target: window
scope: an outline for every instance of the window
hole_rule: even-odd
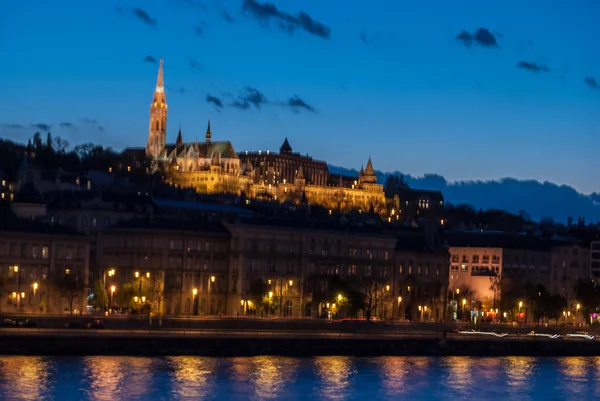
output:
[[[350,248],[349,251],[349,256],[351,257],[355,257],[357,252],[356,248]]]
[[[49,250],[48,246],[42,246],[42,258],[44,259],[48,259],[49,257]]]
[[[499,264],[500,260],[499,256],[497,255],[493,255],[492,258],[492,263],[495,264]]]
[[[74,248],[70,246],[68,247],[67,248],[66,255],[66,259],[68,260],[72,260],[74,257]]]
[[[61,246],[57,246],[56,249],[56,258],[59,259],[59,260],[63,258],[63,247]]]
[[[403,274],[403,266],[401,263],[399,266],[399,273],[402,274]]]
[[[287,268],[287,272],[289,273],[293,273],[294,271],[294,267],[293,262],[289,261],[288,260]]]
[[[371,276],[372,272],[372,267],[370,266],[366,266],[365,271],[365,276]]]
[[[412,275],[412,266],[409,266],[408,269],[408,275]]]
[[[371,260],[373,257],[372,251],[368,249],[367,248],[366,253],[367,258]]]
[[[348,274],[349,276],[353,276],[356,275],[356,270],[357,266],[354,264],[348,266]]]
[[[82,224],[85,228],[88,224],[88,218],[85,214],[82,218]]]
[[[479,255],[473,255],[472,258],[472,263],[479,263]]]
[[[421,273],[421,268],[420,264],[417,268],[417,275],[420,275]]]
[[[464,271],[468,271],[468,265],[464,264],[461,265],[461,270]]]
[[[92,216],[91,221],[91,225],[92,227],[96,227],[97,225],[97,218],[94,216]]]
[[[462,258],[462,263],[468,263],[468,259],[467,255],[463,255]]]
[[[389,258],[389,253],[388,251],[384,251],[383,254],[383,259],[387,261]]]
[[[254,272],[258,271],[258,260],[254,259],[253,258],[250,262],[250,271]]]
[[[172,249],[176,249],[175,246],[175,240],[171,239],[169,243],[169,249],[174,250]]]
[[[32,248],[32,257],[33,259],[37,259],[38,257],[39,256],[38,251],[39,250],[38,245],[33,245]]]
[[[211,245],[209,241],[206,241],[205,246],[205,250],[206,252],[210,252]]]
[[[452,263],[458,263],[459,261],[459,256],[457,255],[452,255],[451,259],[452,261]]]
[[[484,264],[489,264],[489,255],[483,255],[483,259],[482,260]]]

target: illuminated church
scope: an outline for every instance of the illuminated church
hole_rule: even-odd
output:
[[[166,137],[168,110],[163,75],[163,62],[161,58],[159,68],[157,82],[150,110],[150,121],[148,141],[146,147],[146,155],[153,160],[156,167],[161,166],[167,171],[168,182],[174,185],[196,189],[200,193],[228,193],[239,194],[244,193],[251,198],[266,195],[274,199],[283,201],[288,200],[298,202],[303,199],[313,204],[318,204],[331,209],[351,209],[383,211],[385,207],[385,198],[382,184],[378,184],[370,157],[365,169],[361,168],[358,178],[348,181],[348,177],[335,177],[330,174],[325,162],[314,160],[310,157],[294,153],[286,138],[279,152],[244,152],[237,155],[230,141],[214,141],[209,119],[203,142],[185,142],[180,128],[175,144],[167,144]]]

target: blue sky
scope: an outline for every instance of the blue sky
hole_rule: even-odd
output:
[[[295,150],[341,166],[359,168],[371,155],[376,169],[413,174],[440,173],[450,180],[484,180],[505,177],[532,178],[570,185],[585,193],[600,190],[598,151],[600,147],[600,58],[597,41],[600,36],[600,3],[594,0],[556,1],[436,1],[282,0],[273,2],[275,9],[258,0],[66,1],[31,0],[2,2],[0,16],[0,39],[2,95],[0,99],[0,136],[23,141],[36,131],[32,124],[48,124],[53,134],[67,138],[71,143],[96,142],[119,148],[146,145],[149,111],[158,65],[143,59],[163,57],[169,109],[168,140],[174,142],[180,122],[185,140],[202,139],[210,114],[214,140],[231,140],[236,150],[277,149],[286,136]],[[484,35],[474,37],[470,45],[456,38],[463,30],[473,36],[482,27]],[[223,108],[206,101],[209,95],[220,100]],[[263,95],[249,97],[248,87]]]

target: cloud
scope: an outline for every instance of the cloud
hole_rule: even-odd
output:
[[[96,125],[97,124],[97,120],[96,119],[92,119],[85,117],[83,121],[88,124]]]
[[[156,64],[157,62],[157,61],[153,56],[149,55],[147,55],[143,60],[144,62]]]
[[[223,108],[223,104],[220,98],[213,96],[212,96],[209,94],[207,94],[206,98],[206,102],[211,103],[213,103],[215,107],[219,108]]]
[[[297,111],[301,108],[303,108],[309,111],[315,112],[316,111],[313,107],[309,105],[296,95],[292,96],[294,97],[288,99],[287,104],[289,106],[294,110]]]
[[[194,30],[194,31],[198,36],[202,36],[203,34],[203,29],[199,24]]]
[[[250,105],[252,105],[257,108],[259,108],[268,102],[267,98],[259,91],[255,88],[250,87],[246,87],[244,91],[232,105],[236,107],[244,109],[248,109]]]
[[[584,80],[585,84],[591,89],[596,90],[596,89],[600,89],[600,86],[594,77],[588,77],[584,78]]]
[[[31,128],[33,128],[37,129],[41,131],[51,131],[49,130],[53,127],[51,125],[44,123],[37,123],[35,124],[31,124]]]
[[[365,30],[362,30],[360,34],[360,37],[361,41],[367,45],[369,44],[368,41]]]
[[[470,47],[474,43],[481,46],[486,47],[498,47],[496,36],[487,29],[483,28],[479,28],[474,34],[468,32],[464,30],[459,33],[456,38],[458,41],[462,41],[465,46]]]
[[[538,64],[525,61],[521,61],[517,64],[517,68],[524,69],[534,72],[548,72],[550,71],[547,66],[541,65]]]
[[[23,129],[27,128],[20,124],[8,123],[3,123],[5,124],[0,124],[0,127],[10,129]]]
[[[185,87],[180,87],[177,91],[181,94],[185,94],[187,90]]]
[[[293,32],[296,27],[304,30],[309,33],[324,39],[330,39],[331,28],[318,21],[314,20],[311,16],[301,10],[296,16],[281,11],[272,3],[260,3],[255,0],[243,0],[242,8],[242,12],[252,15],[255,19],[264,22],[273,19],[280,21],[279,26],[284,28],[288,33]]]
[[[99,130],[104,132],[105,130],[103,126],[99,126],[97,127],[98,129]]]
[[[193,57],[190,55],[188,55],[188,63],[191,68],[196,69],[200,71],[202,71],[204,70],[204,66],[198,61]]]
[[[65,128],[75,128],[73,123],[69,122],[63,122],[59,124],[60,127]]]
[[[227,12],[224,12],[221,14],[223,18],[227,23],[231,23],[235,22],[235,19],[228,14]]]
[[[143,22],[148,25],[156,25],[158,21],[154,18],[150,17],[150,16],[147,12],[143,10],[138,8],[134,8],[133,11],[133,15]]]

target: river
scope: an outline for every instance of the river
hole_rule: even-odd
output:
[[[492,358],[466,357],[429,358],[425,357],[387,357],[365,358],[339,357],[289,358],[269,356],[236,358],[174,357],[149,358],[143,357],[44,357],[0,356],[0,400],[226,400],[388,400],[407,399],[432,400],[496,399],[525,400],[569,400],[600,399],[600,357],[537,358],[517,357]]]

